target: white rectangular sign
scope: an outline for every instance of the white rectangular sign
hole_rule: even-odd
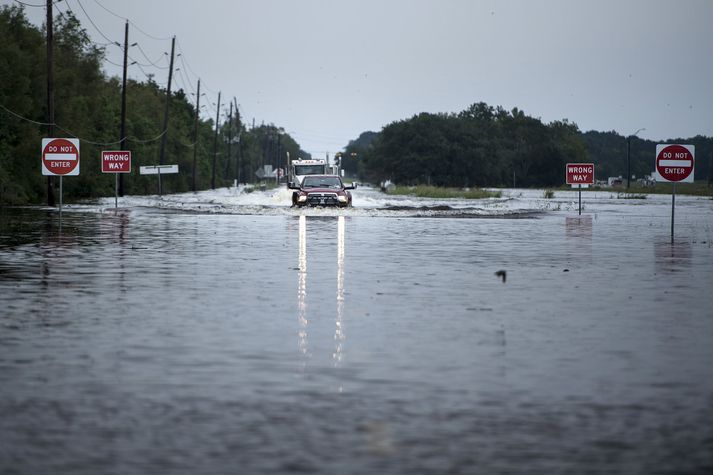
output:
[[[140,175],[159,174],[165,174],[178,173],[178,164],[174,165],[168,165],[146,166],[140,166]]]

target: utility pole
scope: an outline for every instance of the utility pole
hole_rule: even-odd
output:
[[[47,107],[48,137],[53,139],[54,135],[54,95],[53,72],[53,10],[52,8],[54,0],[46,0],[46,7],[47,49]],[[48,206],[55,206],[55,201],[52,176],[47,176],[47,202]]]
[[[232,132],[233,124],[232,120],[233,114],[233,104],[231,100],[230,104],[230,108],[228,124],[228,134],[227,153],[227,157],[224,171],[224,175],[226,179],[229,177],[228,172],[229,174],[229,169],[231,158],[231,152]]]
[[[216,114],[215,132],[214,139],[214,153],[212,165],[211,187],[214,191],[215,187],[216,170],[217,150],[217,145],[219,125],[220,101],[221,97],[221,93],[219,90],[218,96],[218,100]]]
[[[129,23],[127,19],[125,26],[125,32],[124,53],[122,86],[120,130],[120,150],[126,150],[126,93],[127,77],[128,43]],[[118,196],[124,196],[124,173],[118,173]]]
[[[198,137],[198,129],[200,106],[200,77],[197,82],[196,105],[194,125],[194,143],[193,156],[192,179],[192,191],[196,192],[197,159]]]
[[[163,133],[160,151],[159,165],[164,165],[165,150],[167,138],[168,130],[169,107],[171,99],[171,86],[174,60],[175,40],[175,36],[173,36],[172,41],[168,81],[167,85],[166,102],[164,117],[164,122]]]
[[[240,182],[240,167],[241,145],[241,136],[242,128],[238,106],[237,102],[234,96],[233,101],[235,104],[236,117],[236,121],[238,128],[238,135],[237,139],[238,143],[238,150],[236,155],[235,174],[235,179],[237,184],[241,183]]]
[[[269,154],[269,141],[270,137],[269,130],[263,126],[262,130],[265,135],[264,138],[263,148],[262,161],[262,167],[265,171],[265,165],[268,164],[269,157],[268,152]]]
[[[279,185],[279,174],[278,172],[280,168],[281,162],[281,135],[278,130],[277,141],[276,166],[276,181]]]

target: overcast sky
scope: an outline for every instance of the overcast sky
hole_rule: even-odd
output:
[[[131,65],[130,76],[140,80],[153,73],[157,82],[166,83],[171,36],[175,35],[183,57],[176,59],[175,88],[194,91],[198,76],[210,102],[217,102],[217,92],[222,90],[223,100],[236,97],[246,122],[271,123],[285,128],[306,150],[317,156],[332,155],[365,130],[379,131],[384,125],[423,112],[457,112],[479,101],[509,109],[517,107],[545,122],[567,118],[583,130],[617,131],[625,136],[645,127],[638,136],[654,140],[713,134],[713,0],[176,0],[63,0],[54,7],[63,12],[72,9],[95,42],[123,41],[124,17],[130,20],[130,42],[140,42],[129,54],[140,63],[156,62],[160,67]],[[26,7],[29,18],[38,25],[43,22],[44,8]],[[107,60],[121,64],[121,50],[113,45],[107,47]],[[107,75],[120,75],[120,68],[106,63]],[[22,0],[31,4],[43,4],[43,0]],[[203,113],[214,116],[214,108]]]

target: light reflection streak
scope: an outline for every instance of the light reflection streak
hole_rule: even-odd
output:
[[[309,321],[307,317],[307,218],[302,214],[299,218],[298,243],[298,290],[297,294],[298,322],[298,348],[302,358],[302,371],[306,370],[307,360],[311,357],[308,339],[308,331]],[[332,353],[332,361],[335,368],[341,364],[346,336],[343,323],[345,287],[344,283],[345,269],[345,220],[344,216],[339,216],[337,224],[337,272],[336,315],[334,335],[334,349]],[[340,393],[343,389],[341,385],[337,388]]]
[[[300,353],[306,358],[308,355],[308,350],[307,331],[308,321],[306,317],[306,290],[307,268],[306,235],[306,216],[303,215],[299,217],[299,243],[298,266],[298,320],[299,324],[298,337],[298,345]]]
[[[334,336],[335,344],[335,350],[333,354],[334,366],[336,366],[341,362],[343,354],[343,347],[345,336],[343,325],[344,289],[344,267],[345,245],[345,220],[344,216],[338,216],[337,263],[337,308],[335,334]]]

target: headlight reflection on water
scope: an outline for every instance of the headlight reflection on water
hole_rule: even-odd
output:
[[[344,267],[345,245],[345,220],[344,216],[338,216],[337,263],[337,304],[336,325],[334,338],[335,342],[335,350],[333,356],[335,367],[342,359],[343,343],[345,339],[343,327],[344,287]]]
[[[297,294],[298,304],[298,349],[303,358],[303,370],[307,360],[310,356],[308,340],[308,329],[309,321],[307,317],[307,219],[305,215],[300,215],[299,220],[298,275],[298,290]],[[345,267],[345,217],[339,215],[337,225],[337,276],[336,311],[334,337],[334,349],[332,355],[332,360],[335,367],[339,365],[343,357],[343,347],[346,337],[343,324],[344,301],[345,289],[344,285]]]
[[[298,345],[300,353],[307,358],[308,352],[307,331],[308,321],[306,317],[306,289],[307,267],[306,240],[306,216],[303,215],[299,217],[299,237],[298,274],[298,320],[299,324],[298,337]]]

